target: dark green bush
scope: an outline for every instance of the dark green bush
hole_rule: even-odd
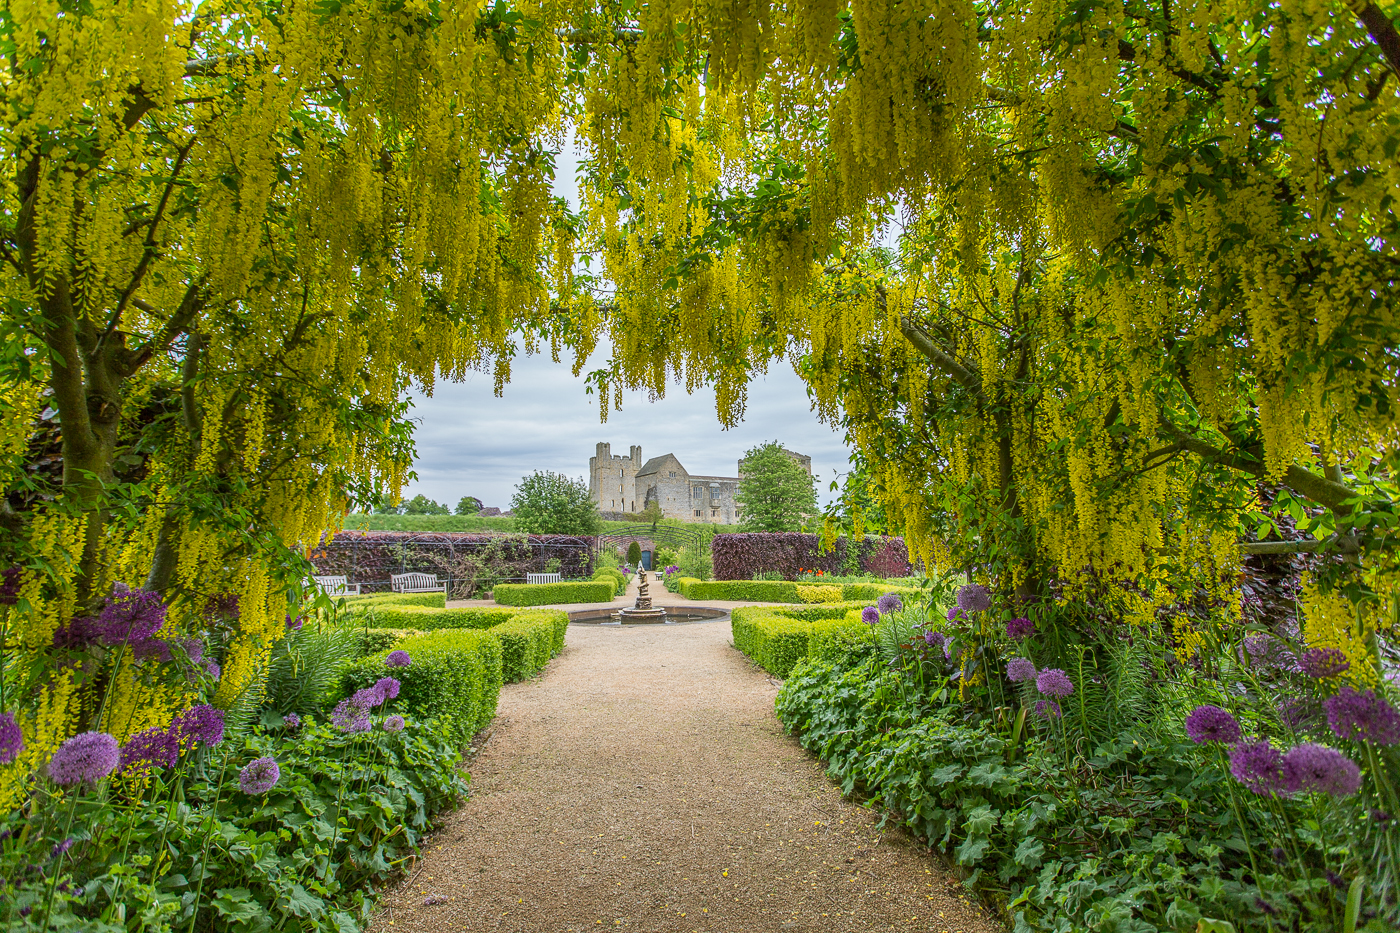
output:
[[[492,720],[503,680],[501,640],[491,631],[442,630],[406,638],[394,648],[409,653],[411,665],[404,668],[387,668],[384,661],[389,652],[382,651],[354,663],[343,669],[340,694],[346,696],[388,675],[399,679],[403,687],[394,707],[423,720],[438,718],[444,731],[460,746]]]
[[[611,602],[614,595],[613,586],[608,582],[575,581],[549,584],[499,584],[493,588],[494,599],[499,605],[525,607],[572,603],[588,603]]]
[[[489,632],[500,639],[502,647],[503,679],[507,682],[519,681],[542,670],[552,657],[562,650],[565,632],[568,624],[568,614],[558,610],[537,610],[518,613],[508,621],[492,628]]]

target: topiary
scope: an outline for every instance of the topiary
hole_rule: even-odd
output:
[[[640,544],[634,540],[628,547],[626,554],[629,565],[635,565],[641,560],[642,550]]]

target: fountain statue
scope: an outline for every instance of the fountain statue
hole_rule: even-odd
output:
[[[634,606],[621,609],[618,614],[621,622],[626,623],[650,623],[665,622],[666,612],[665,608],[653,608],[649,594],[648,574],[645,569],[639,569],[638,593]]]

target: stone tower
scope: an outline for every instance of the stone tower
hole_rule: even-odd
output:
[[[629,456],[612,456],[609,442],[596,444],[596,452],[589,462],[590,493],[601,511],[633,512],[641,510],[644,506],[637,498],[635,477],[643,465],[642,448],[638,445],[631,446]]]

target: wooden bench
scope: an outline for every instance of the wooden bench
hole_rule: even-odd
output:
[[[391,591],[398,593],[418,593],[444,591],[446,584],[433,574],[421,573],[406,573],[402,574],[391,575]]]
[[[527,584],[543,584],[558,583],[562,582],[562,577],[560,573],[526,573],[526,580]]]
[[[350,584],[346,576],[315,576],[312,580],[329,596],[360,595],[360,583]]]

